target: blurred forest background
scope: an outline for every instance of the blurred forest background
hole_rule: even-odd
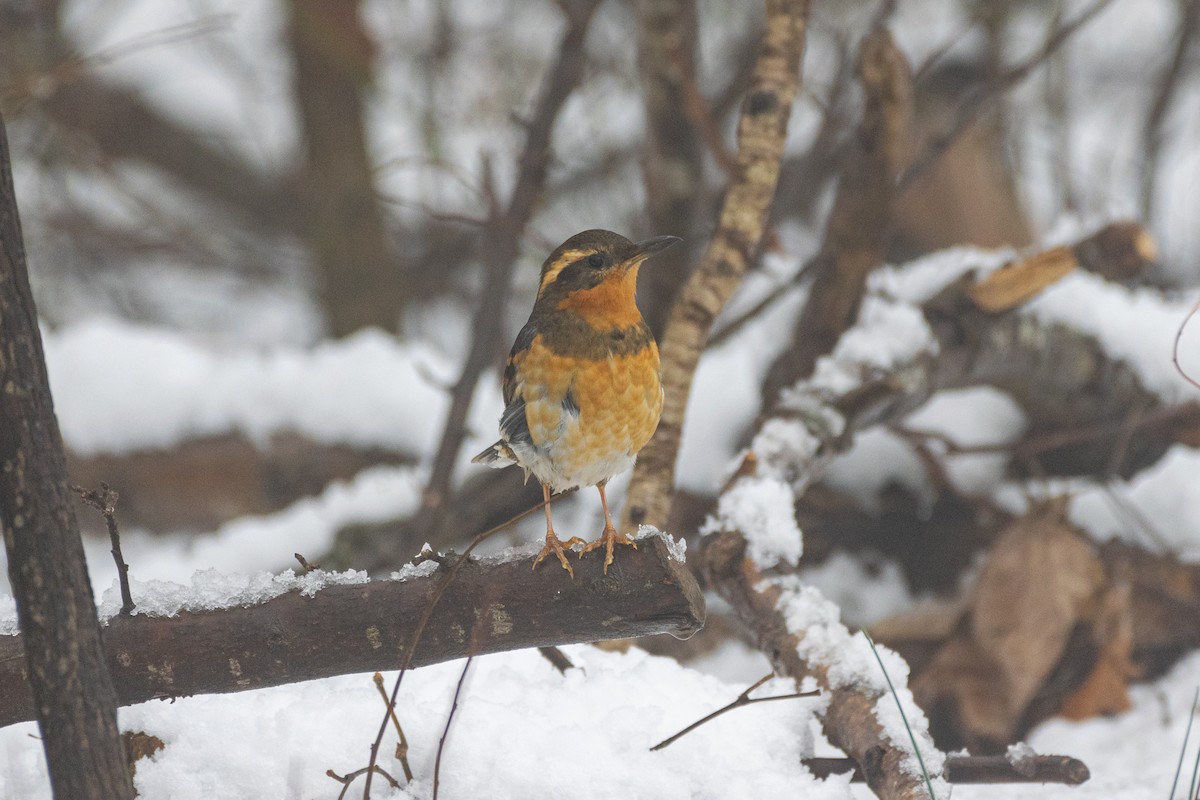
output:
[[[0,0],[0,106],[8,123],[29,260],[74,482],[113,485],[134,577],[174,577],[208,565],[282,570],[295,549],[328,567],[395,570],[427,543],[452,549],[541,500],[518,471],[479,471],[465,460],[494,437],[499,365],[531,306],[541,259],[571,233],[600,226],[636,239],[670,233],[686,240],[643,270],[638,302],[657,333],[717,225],[717,210],[735,168],[733,135],[762,28],[761,4],[731,0]],[[794,507],[806,544],[799,572],[910,661],[914,691],[942,748],[999,751],[1056,712],[1083,718],[1128,708],[1128,683],[1160,674],[1200,641],[1200,500],[1192,501],[1200,441],[1200,394],[1173,372],[1171,346],[1200,283],[1200,4],[1194,0],[850,0],[812,3],[802,81],[767,231],[739,291],[717,322],[693,389],[666,530],[693,543],[688,562],[703,567],[698,534],[743,450],[784,389],[807,379],[855,320],[874,269],[915,262],[948,287],[967,265],[1027,265],[1011,303],[945,295],[920,305],[937,330],[944,370],[913,403],[859,421]],[[754,672],[751,638],[718,603],[704,633],[687,643],[647,641],[645,647],[740,678]],[[1117,294],[1073,294],[1055,324],[1034,328],[1022,304],[1069,272],[1085,272]],[[402,470],[412,488],[401,503],[353,500],[364,476]],[[591,537],[600,527],[596,500],[583,492],[562,502],[563,534]],[[295,525],[303,513],[314,517],[303,545],[236,531]],[[103,570],[103,521],[81,506],[93,570]],[[239,398],[238,381],[259,371],[284,388]],[[1184,335],[1182,365],[1196,376],[1200,363]],[[502,543],[537,539],[536,518]],[[356,395],[380,384],[391,388],[373,402]],[[613,482],[619,508],[628,478]]]

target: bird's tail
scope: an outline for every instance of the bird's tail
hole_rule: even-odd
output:
[[[507,442],[499,440],[481,452],[472,459],[472,463],[480,463],[493,468],[503,468],[516,463],[516,458]]]

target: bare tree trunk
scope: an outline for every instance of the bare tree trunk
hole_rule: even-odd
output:
[[[323,279],[323,297],[330,333],[340,337],[371,325],[396,330],[401,313],[403,276],[390,245],[376,194],[367,142],[362,92],[371,82],[374,45],[361,23],[359,0],[346,3],[339,0],[290,0],[290,42],[295,72],[295,94],[305,141],[306,161],[301,182],[304,209],[308,218],[305,234]]]
[[[6,132],[0,119],[0,344],[0,520],[25,648],[28,671],[55,798],[131,798],[134,793],[116,723],[116,696],[106,665],[84,553],[68,490],[61,436],[53,410],[37,318],[29,285]]]

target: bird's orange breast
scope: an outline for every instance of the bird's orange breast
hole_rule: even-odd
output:
[[[531,441],[545,456],[554,474],[548,483],[561,488],[571,485],[594,485],[628,468],[657,427],[663,404],[658,350],[646,331],[645,340],[635,341],[633,332],[615,342],[611,332],[594,331],[594,337],[579,329],[568,339],[537,335],[518,364],[517,389],[524,401]],[[644,323],[629,330],[644,330]]]

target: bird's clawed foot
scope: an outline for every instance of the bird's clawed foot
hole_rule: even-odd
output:
[[[614,545],[619,544],[632,546],[636,551],[637,547],[636,542],[628,536],[617,531],[610,523],[605,528],[600,538],[585,545],[580,553],[580,557],[593,550],[605,546],[605,558],[603,564],[603,573],[606,574],[608,566],[612,564],[614,559],[613,553]]]
[[[569,548],[576,544],[584,544],[584,540],[578,537],[572,537],[566,541],[559,540],[553,530],[547,530],[545,545],[534,560],[533,565],[535,569],[546,556],[552,553],[556,555],[562,566],[569,574],[573,580],[574,575],[573,570],[565,554],[565,548]]]

